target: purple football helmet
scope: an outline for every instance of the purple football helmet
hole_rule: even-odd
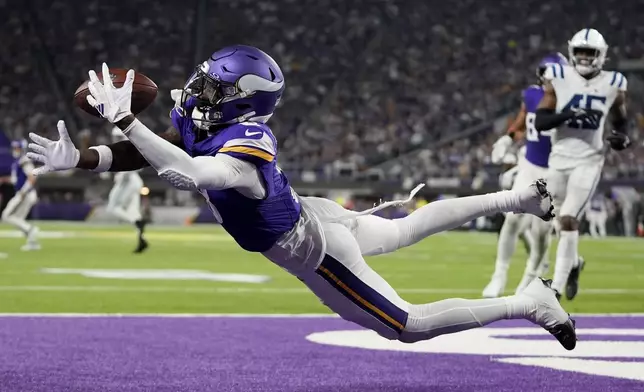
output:
[[[556,64],[567,65],[568,61],[564,55],[558,52],[557,53],[551,54],[543,58],[540,62],[536,70],[536,74],[540,82],[543,82],[543,74],[549,64]]]
[[[194,99],[195,105],[192,114],[193,121],[199,129],[208,129],[212,126],[249,121],[264,123],[271,117],[279,102],[285,87],[284,77],[278,65],[268,54],[254,47],[242,45],[236,45],[221,49],[213,53],[210,58],[198,66],[185,85],[183,102],[190,98]]]

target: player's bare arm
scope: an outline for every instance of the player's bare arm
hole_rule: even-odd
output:
[[[113,172],[137,170],[149,166],[149,164],[130,141],[120,141],[106,146],[111,150],[113,157],[109,171]],[[78,168],[90,170],[96,169],[99,163],[99,152],[95,149],[84,149],[80,151],[79,163],[75,166]],[[177,146],[181,146],[182,142],[179,132],[173,127],[169,127],[165,132],[159,134],[159,136]],[[121,120],[124,130],[133,120],[128,123],[126,119]]]
[[[612,119],[612,123],[615,130],[619,132],[626,132],[627,116],[626,96],[626,92],[620,91],[617,96],[610,110],[610,115]]]
[[[607,139],[612,149],[620,151],[630,146],[631,142],[627,130],[628,118],[627,118],[626,95],[625,91],[619,91],[610,111],[610,115],[612,120],[613,129]]]
[[[518,141],[523,139],[525,134],[526,127],[525,125],[527,112],[526,107],[524,102],[522,102],[519,112],[513,122],[510,126],[508,130],[508,134],[514,141]]]

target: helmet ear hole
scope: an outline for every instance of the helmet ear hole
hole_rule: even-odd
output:
[[[247,110],[251,108],[251,105],[244,103],[238,103],[240,104],[236,104],[236,108],[241,111]]]

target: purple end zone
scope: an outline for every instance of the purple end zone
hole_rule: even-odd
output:
[[[609,377],[588,375],[551,369],[494,362],[487,356],[374,351],[316,344],[304,339],[309,333],[357,328],[341,319],[323,318],[117,318],[101,317],[91,318],[9,317],[0,319],[0,392],[124,391],[189,391],[246,392],[255,391],[286,392],[291,391],[332,392],[442,392],[491,391],[571,392],[644,391],[644,383]],[[644,318],[577,318],[587,328],[644,328]],[[502,323],[501,326],[528,326],[524,323]]]

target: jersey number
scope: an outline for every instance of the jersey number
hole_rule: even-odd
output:
[[[600,96],[580,94],[575,94],[562,110],[562,112],[575,108],[579,108],[583,109],[588,113],[592,115],[587,118],[581,119],[572,119],[567,122],[567,126],[571,128],[587,130],[597,130],[600,126],[604,115],[603,111],[592,108],[594,102],[599,102],[603,105],[606,101],[606,97]]]
[[[551,130],[544,131],[540,132],[536,130],[535,126],[535,122],[536,114],[534,113],[527,113],[525,122],[526,130],[526,140],[532,142],[539,142],[539,136],[546,137],[550,137],[552,132]]]

